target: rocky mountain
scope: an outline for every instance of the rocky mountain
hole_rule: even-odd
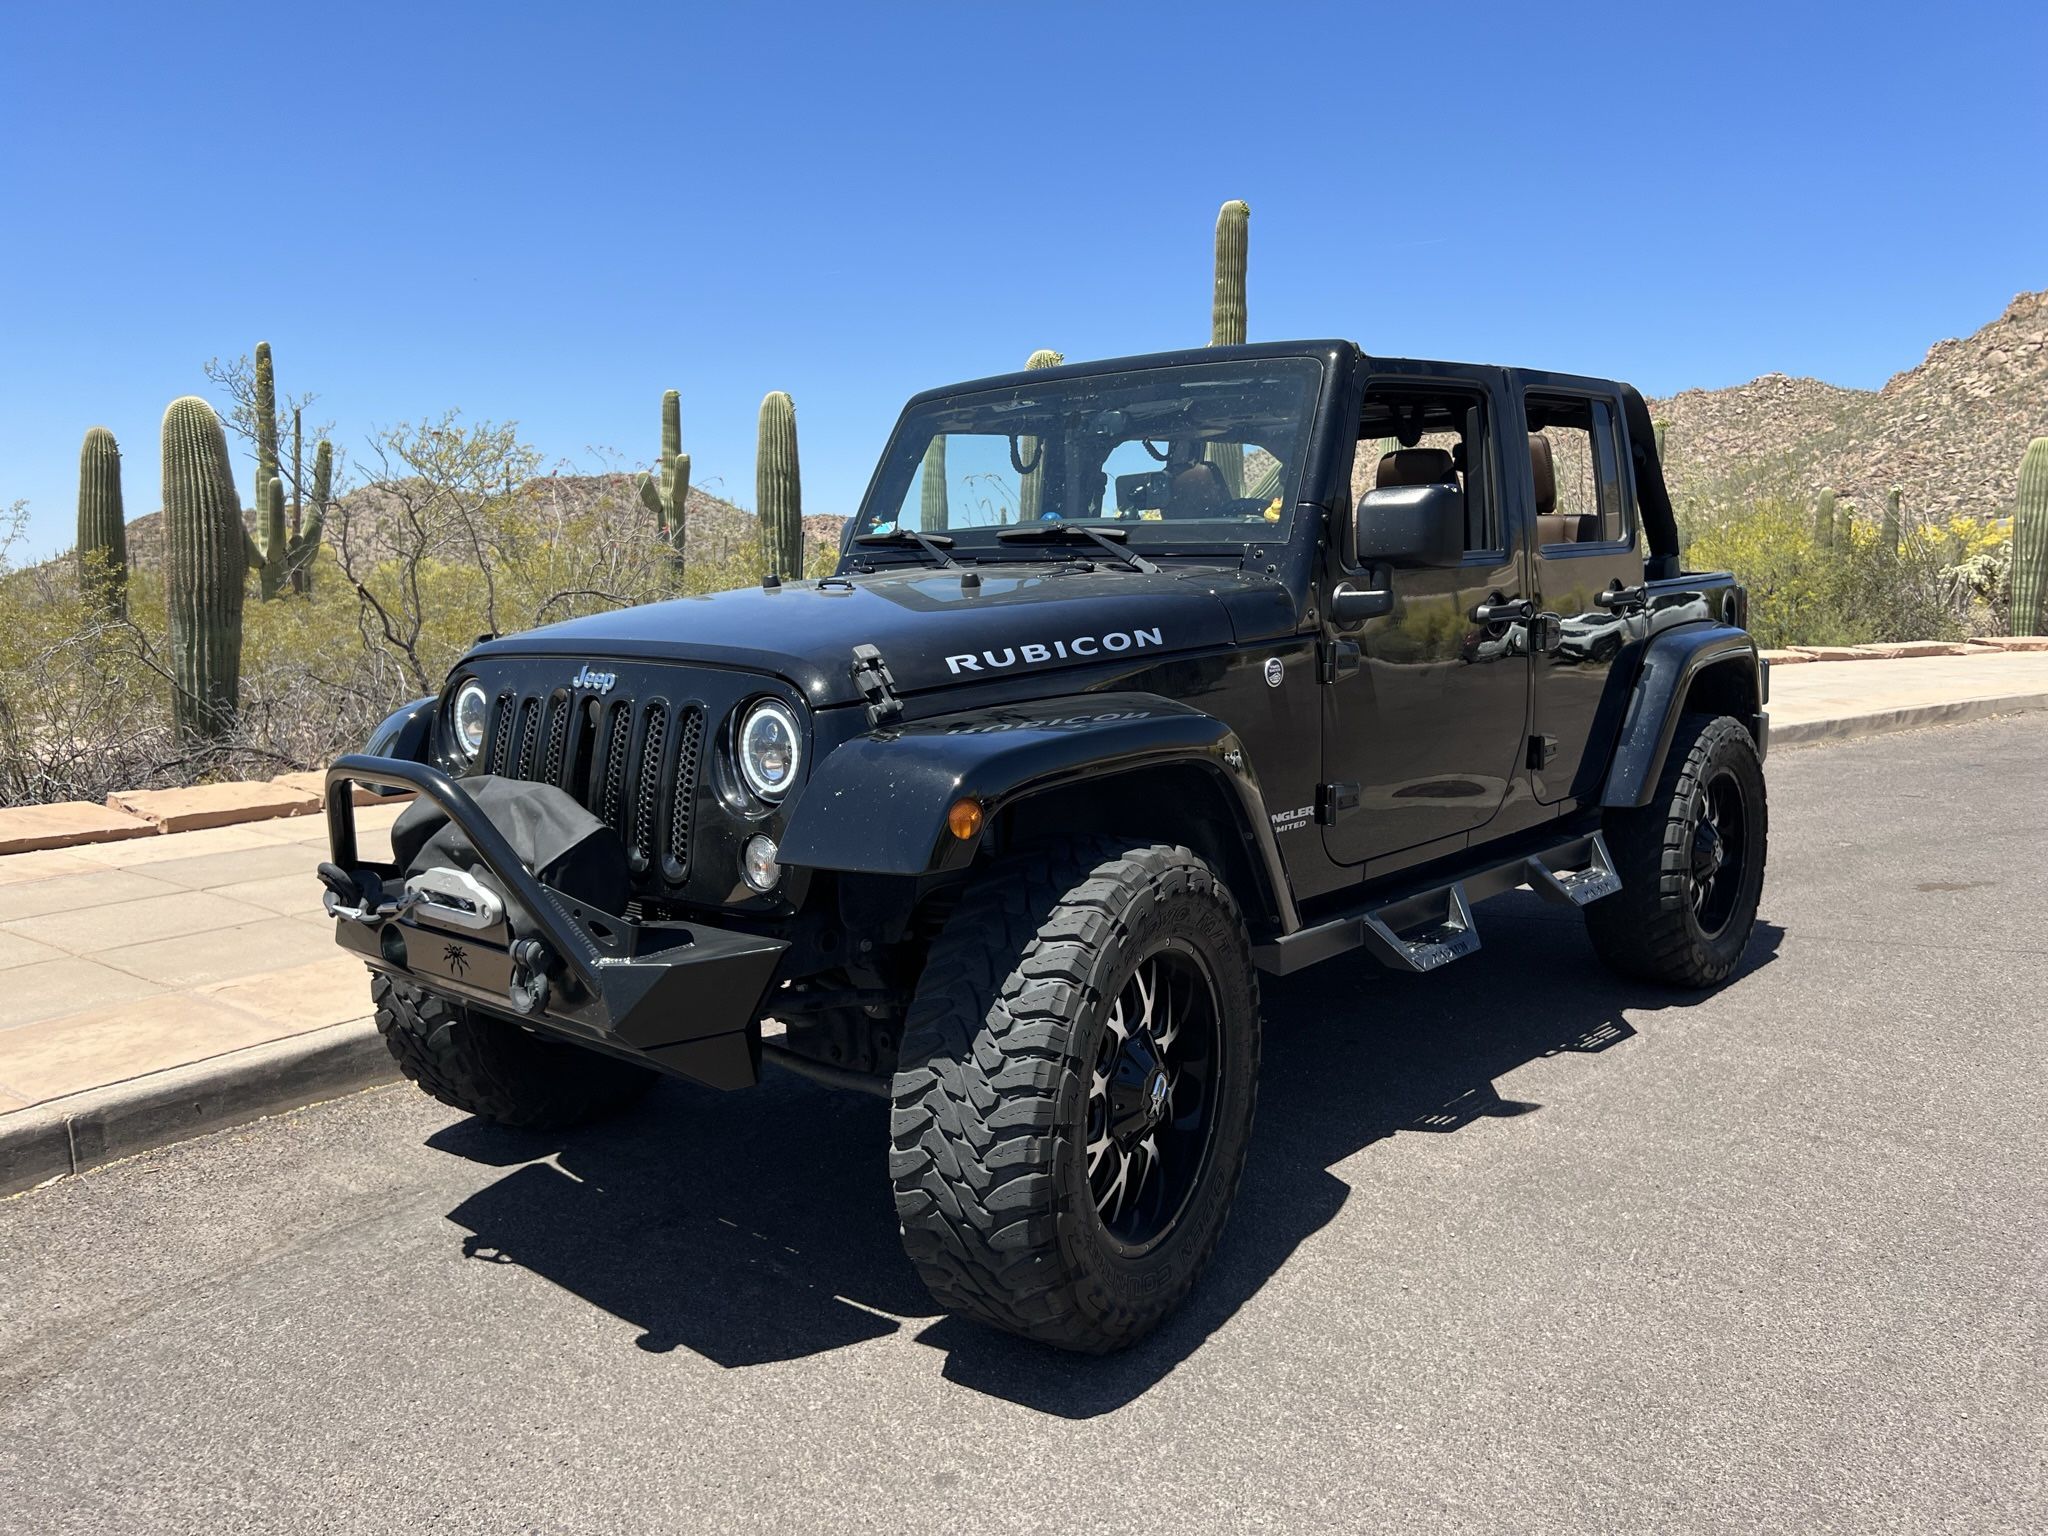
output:
[[[1918,366],[1896,375],[1875,392],[1773,373],[1731,389],[1686,391],[1651,404],[1653,416],[1667,423],[1667,474],[1678,506],[1712,506],[1778,493],[1809,501],[1829,486],[1868,519],[1880,515],[1889,488],[1901,486],[1908,525],[1966,514],[1984,517],[2009,515],[2019,461],[2031,437],[2048,434],[2048,292],[2019,294],[1999,318],[1967,338],[1938,341]]]

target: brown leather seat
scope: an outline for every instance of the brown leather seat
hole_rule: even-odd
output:
[[[1599,541],[1599,519],[1593,516],[1556,514],[1555,508],[1557,497],[1554,461],[1551,444],[1543,433],[1531,433],[1528,438],[1534,483],[1539,545],[1552,545]]]
[[[1167,517],[1196,518],[1219,515],[1229,509],[1231,499],[1228,484],[1219,465],[1204,459],[1197,459],[1171,466],[1167,505],[1164,511]]]
[[[1452,454],[1447,450],[1435,448],[1403,448],[1384,454],[1377,467],[1375,487],[1380,489],[1441,483],[1457,485],[1458,481]]]

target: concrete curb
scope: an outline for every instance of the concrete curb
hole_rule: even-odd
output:
[[[1772,748],[1830,740],[1847,740],[1934,725],[1961,723],[1993,716],[2048,710],[2048,693],[2030,694],[1944,702],[1857,715],[1784,723],[1772,720],[1769,739]]]
[[[371,1021],[362,1019],[243,1049],[0,1116],[0,1197],[180,1140],[399,1079],[399,1072]]]

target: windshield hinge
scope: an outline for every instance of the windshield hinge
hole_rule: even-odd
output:
[[[1338,639],[1318,642],[1318,680],[1323,683],[1333,683],[1358,673],[1361,662],[1361,648],[1358,642]]]
[[[871,728],[880,726],[901,716],[903,706],[894,691],[894,680],[890,668],[877,647],[871,644],[860,644],[853,647],[851,669],[853,681],[867,700],[867,713]]]

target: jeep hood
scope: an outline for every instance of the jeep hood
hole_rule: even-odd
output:
[[[861,697],[850,672],[854,645],[875,644],[889,665],[899,694],[1243,643],[1290,633],[1295,619],[1287,591],[1272,578],[1205,566],[1151,572],[1099,566],[1091,570],[1066,562],[1011,562],[976,566],[980,587],[963,589],[960,569],[895,566],[873,574],[693,596],[582,618],[482,643],[471,656],[560,656],[568,678],[583,663],[634,660],[720,666],[777,675],[797,687],[816,708],[855,702]]]

